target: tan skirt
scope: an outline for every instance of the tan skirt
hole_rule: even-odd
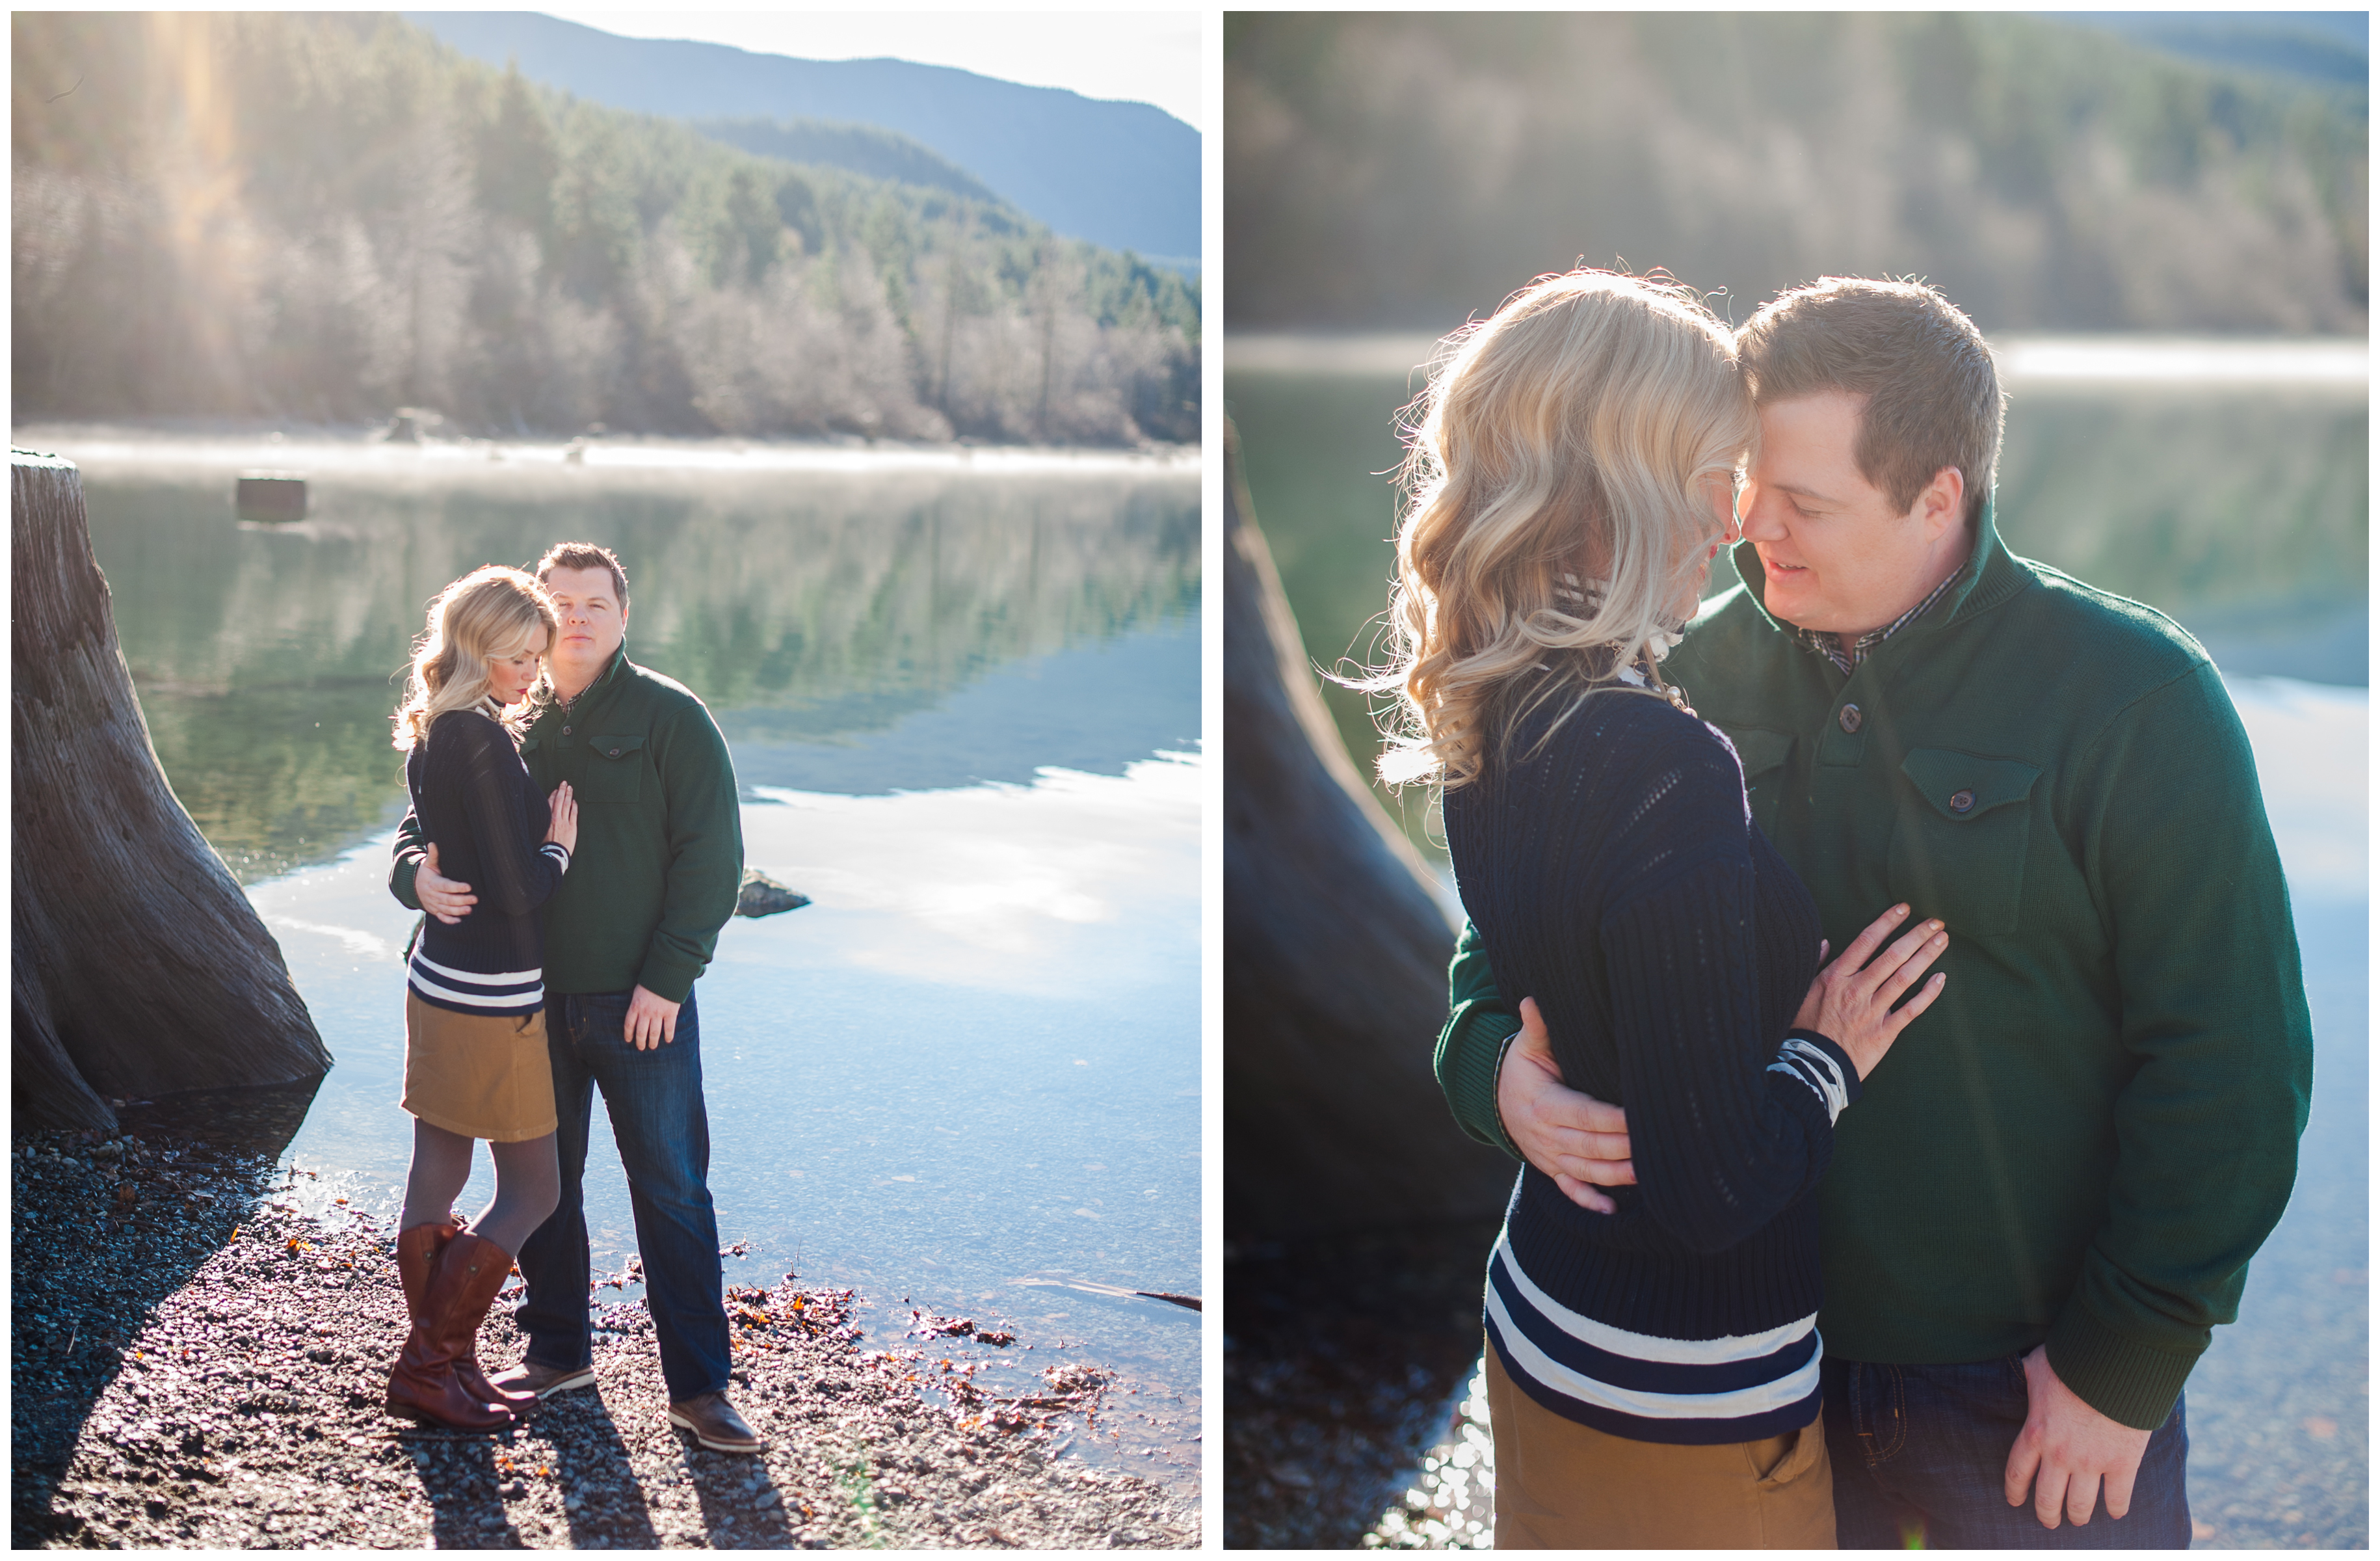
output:
[[[1609,1435],[1545,1409],[1512,1381],[1491,1343],[1486,1363],[1495,1461],[1494,1514],[1496,1549],[1835,1549],[1831,1472],[1821,1418],[1798,1431],[1753,1442],[1710,1445],[1655,1444]]]
[[[421,1120],[458,1135],[498,1142],[525,1141],[555,1132],[558,1120],[542,1011],[519,1018],[497,1015],[468,1015],[428,1004],[408,987],[406,1005],[407,1040],[402,1107]]]

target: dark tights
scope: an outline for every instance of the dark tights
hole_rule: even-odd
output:
[[[554,1134],[551,1133],[530,1140],[489,1143],[496,1173],[494,1200],[469,1224],[472,1232],[510,1254],[517,1253],[523,1241],[559,1206],[560,1182]],[[417,1118],[413,1152],[399,1229],[444,1222],[469,1176],[476,1140],[446,1130]]]

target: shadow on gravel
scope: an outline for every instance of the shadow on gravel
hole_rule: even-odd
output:
[[[33,1129],[12,1134],[11,1351],[11,1543],[18,1547],[71,1541],[79,1521],[55,1510],[55,1494],[96,1400],[118,1376],[123,1356],[160,1302],[181,1287],[271,1193],[273,1169],[304,1119],[321,1079],[294,1086],[193,1094],[124,1107],[116,1135]],[[242,1404],[242,1411],[267,1415],[265,1407]]]
[[[539,1411],[552,1437],[556,1470],[573,1494],[565,1503],[573,1547],[601,1545],[613,1548],[658,1549],[661,1543],[643,1500],[634,1461],[599,1387],[560,1396],[566,1403],[544,1405]],[[619,1493],[609,1497],[584,1493]]]
[[[1485,1264],[1498,1227],[1492,1223],[1225,1250],[1223,1544],[1228,1548],[1355,1548],[1396,1499],[1424,1450],[1437,1440],[1447,1403],[1480,1354]]]
[[[794,1548],[796,1543],[786,1512],[784,1495],[759,1459],[707,1452],[680,1432],[706,1530],[714,1547]],[[730,1487],[751,1494],[747,1505],[760,1508],[740,1518],[729,1507],[726,1491]]]
[[[415,1427],[401,1433],[395,1441],[412,1456],[422,1495],[431,1508],[431,1533],[436,1548],[494,1548],[507,1545],[511,1523],[496,1488],[503,1477],[495,1464],[504,1445],[491,1437]]]

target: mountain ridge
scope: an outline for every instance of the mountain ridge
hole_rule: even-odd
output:
[[[540,14],[525,12],[402,12],[403,17],[466,55],[499,68],[516,59],[525,77],[606,105],[683,119],[803,118],[879,127],[907,137],[956,165],[1055,232],[1149,258],[1194,265],[1201,250],[1201,164],[1199,133],[1150,104],[1092,99],[1062,89],[1027,86],[951,67],[889,59],[820,62],[687,41],[628,39]]]

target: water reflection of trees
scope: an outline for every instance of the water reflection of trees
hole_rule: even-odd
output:
[[[401,666],[429,596],[464,570],[485,562],[526,563],[565,534],[614,546],[632,571],[631,653],[694,688],[718,711],[769,710],[772,730],[824,738],[869,728],[939,701],[985,670],[1195,608],[1198,581],[1198,493],[1193,481],[864,478],[782,473],[764,478],[497,479],[471,486],[370,487],[318,478],[311,520],[278,530],[236,525],[219,482],[89,480],[94,542],[111,585],[123,641],[162,762],[187,807],[244,880],[326,857],[379,825],[401,799],[386,724]]]
[[[2299,396],[2055,395],[2029,389],[2010,408],[1997,497],[2003,529],[2012,549],[2163,610],[2189,626],[2204,616],[2261,610],[2277,615],[2305,606],[2358,602],[2367,594],[2369,446],[2365,400]]]

